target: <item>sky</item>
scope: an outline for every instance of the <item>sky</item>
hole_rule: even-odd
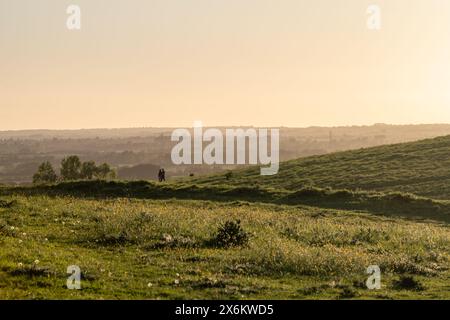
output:
[[[0,0],[0,130],[141,127],[191,127],[197,119],[207,126],[214,126],[303,127],[308,126],[369,125],[375,123],[407,124],[414,123],[450,123],[450,0],[143,0]],[[71,3],[81,8],[81,30],[68,30],[66,9]],[[367,8],[372,3],[381,8],[381,29],[377,31],[367,29]]]

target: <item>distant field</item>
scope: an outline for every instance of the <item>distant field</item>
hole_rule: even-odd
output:
[[[308,186],[312,186],[324,188],[329,187],[336,189],[354,189],[407,192],[438,199],[450,199],[450,136],[407,143],[390,145],[303,158],[281,163],[279,174],[272,176],[260,176],[259,168],[237,171],[227,178],[225,174],[198,177],[190,180],[191,183],[203,185],[216,185],[225,184],[231,186],[257,186],[297,190]]]
[[[117,198],[107,199],[84,199],[80,197],[33,195],[3,195],[0,209],[0,299],[40,299],[45,298],[80,299],[129,299],[142,298],[180,299],[184,298],[221,299],[285,298],[289,299],[348,298],[404,299],[411,298],[450,299],[450,229],[447,223],[413,221],[346,210],[327,209],[301,205],[288,205],[240,201],[157,200]],[[239,247],[221,247],[211,241],[224,221],[240,219],[242,228],[249,236],[248,244]],[[365,270],[370,264],[378,264],[382,271],[382,289],[369,291],[363,284],[367,278]],[[83,273],[82,290],[66,290],[66,270],[68,265],[79,265]]]

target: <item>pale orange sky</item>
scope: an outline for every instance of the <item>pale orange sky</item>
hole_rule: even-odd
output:
[[[0,0],[0,130],[42,128],[59,129],[154,126],[187,127],[200,120],[207,126],[247,125],[262,126],[358,125],[377,123],[450,123],[450,1],[446,0],[200,0]],[[66,9],[69,4],[79,4],[82,14],[82,30],[69,32],[66,27]],[[379,4],[382,10],[382,28],[379,32],[369,31],[366,26],[368,4]]]

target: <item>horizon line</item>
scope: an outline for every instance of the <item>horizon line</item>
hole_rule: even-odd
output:
[[[217,126],[211,125],[203,126],[203,128],[248,128],[289,129],[298,129],[321,128],[340,128],[363,127],[386,126],[428,126],[432,125],[436,126],[443,125],[450,125],[450,123],[446,123],[408,123],[404,124],[398,123],[379,123],[365,124],[343,125],[333,125],[329,126],[323,125],[316,125],[293,127],[295,126],[266,126],[244,125],[223,125]],[[193,128],[193,124],[192,126],[147,126],[125,127],[102,127],[80,128],[57,128],[53,129],[47,128],[18,129],[0,130],[0,133],[15,132],[25,132],[48,131],[78,131],[101,130],[122,130],[145,129],[166,129],[189,128]]]

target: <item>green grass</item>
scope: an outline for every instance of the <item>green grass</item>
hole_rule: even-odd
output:
[[[390,145],[302,158],[282,163],[278,175],[260,177],[259,167],[234,172],[227,180],[226,174],[198,177],[190,179],[191,183],[205,185],[216,185],[225,184],[229,186],[259,186],[290,190],[297,190],[305,187],[312,186],[323,188],[328,187],[335,189],[394,191],[414,194],[437,199],[450,199],[450,136],[436,138],[407,143]]]
[[[129,182],[121,181],[77,181],[30,187],[20,187],[0,188],[0,194],[67,196],[76,197],[82,199],[93,197],[98,198],[113,198],[120,197],[154,199],[182,199],[224,201],[246,201],[250,202],[297,205],[301,204],[323,208],[356,210],[385,215],[407,217],[411,219],[427,219],[450,222],[450,200],[435,200],[409,194],[394,192],[377,192],[340,190],[312,188],[307,188],[291,191],[280,189],[256,187],[235,187],[223,185],[195,185],[182,183],[160,184],[144,181]]]
[[[353,298],[362,299],[449,299],[450,228],[447,223],[413,221],[396,217],[378,216],[363,212],[318,208],[307,206],[263,203],[242,201],[156,200],[131,198],[89,199],[67,196],[11,195],[1,197],[12,206],[0,208],[0,299],[139,299],[252,299],[256,298],[317,299]],[[242,227],[249,235],[248,246],[224,248],[211,245],[211,239],[224,221],[240,219]],[[368,290],[363,285],[367,277],[365,270],[370,264],[378,264],[382,271],[382,290]],[[69,265],[80,265],[83,275],[82,290],[68,290],[65,286],[67,276],[65,272]],[[410,276],[419,283],[420,290],[398,287],[402,276]]]
[[[261,177],[257,168],[160,184],[143,181],[77,181],[30,187],[0,187],[0,299],[315,299],[450,299],[450,136],[424,141],[345,152],[290,161],[282,164],[278,176]],[[365,271],[369,265],[379,265],[382,272],[382,289],[369,291],[364,284],[368,276]],[[65,287],[69,265],[79,265],[82,271],[82,290],[69,290]],[[240,224],[225,223],[239,220]]]

